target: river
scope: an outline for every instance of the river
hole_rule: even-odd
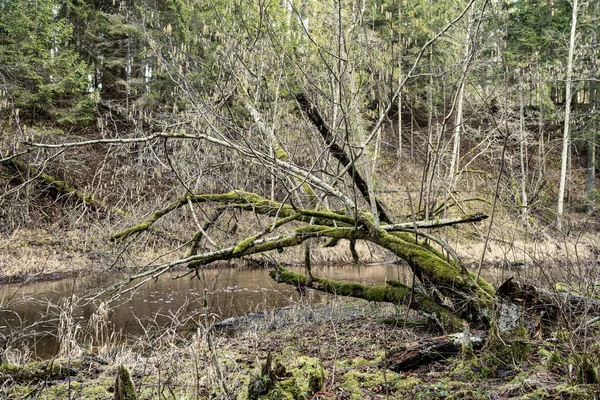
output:
[[[300,295],[296,289],[286,284],[278,284],[269,277],[268,270],[240,267],[201,270],[198,277],[186,277],[175,279],[176,273],[166,274],[140,288],[132,296],[124,296],[110,305],[106,318],[110,330],[123,339],[143,335],[149,327],[166,326],[174,321],[185,322],[186,318],[208,313],[216,320],[274,308],[289,306],[300,301]],[[51,357],[57,350],[56,334],[60,321],[70,320],[72,326],[79,326],[80,331],[85,331],[89,320],[99,315],[98,309],[102,306],[102,297],[94,301],[87,300],[100,289],[106,288],[124,276],[108,273],[96,273],[57,280],[32,282],[24,285],[8,284],[0,286],[0,346],[7,345],[30,349],[34,356],[41,358]],[[379,285],[390,279],[411,283],[411,271],[405,266],[393,264],[315,266],[314,275],[341,281],[352,281],[367,285]],[[516,272],[497,269],[484,269],[484,277],[496,285]],[[327,301],[330,295],[309,291],[310,295],[301,301],[316,303]],[[290,268],[297,272],[302,272],[303,268]],[[207,308],[203,307],[206,292]]]

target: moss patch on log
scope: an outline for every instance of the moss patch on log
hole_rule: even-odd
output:
[[[124,365],[120,365],[118,369],[115,384],[115,400],[137,400],[136,391],[128,369]]]
[[[14,158],[7,162],[7,163],[11,168],[23,174],[28,175],[44,182],[52,188],[55,192],[69,196],[73,196],[82,203],[95,210],[106,212],[111,212],[122,215],[126,215],[125,211],[116,207],[111,208],[96,198],[91,194],[84,193],[72,187],[65,182],[36,168],[31,166],[18,158]]]
[[[449,310],[439,305],[432,299],[417,291],[413,292],[411,297],[411,288],[398,282],[393,286],[386,285],[378,286],[368,286],[355,283],[339,282],[323,278],[313,277],[312,281],[307,285],[307,280],[305,275],[292,272],[283,268],[279,268],[279,271],[271,271],[271,277],[276,278],[280,281],[295,286],[306,286],[313,289],[333,294],[359,298],[376,302],[387,302],[407,306],[421,312],[430,317],[434,317],[441,326],[450,331],[458,331],[462,329],[463,324],[461,319],[457,317]]]
[[[312,218],[316,219],[315,223],[321,225],[328,225],[333,226],[333,221],[351,225],[355,223],[354,219],[343,214],[344,213],[319,210],[315,211],[302,209],[298,209],[289,205],[266,199],[256,194],[239,190],[235,190],[226,193],[214,194],[186,195],[176,200],[165,207],[154,212],[145,220],[138,224],[117,232],[112,235],[111,240],[118,241],[123,239],[133,234],[147,230],[160,219],[169,213],[185,205],[189,202],[196,203],[201,203],[210,202],[219,203],[226,207],[245,210],[257,213],[263,215],[276,215],[282,218],[288,218],[304,222],[309,222]]]
[[[455,265],[446,261],[430,250],[418,244],[407,242],[397,235],[393,235],[381,230],[377,243],[383,247],[392,251],[399,257],[417,266],[422,273],[436,286],[462,290],[467,294],[472,293],[474,296],[470,299],[475,302],[478,307],[489,308],[493,307],[495,290],[481,278],[476,284],[474,275],[467,273]]]
[[[531,346],[528,334],[525,328],[520,327],[509,331],[499,332],[493,324],[485,347],[483,355],[487,365],[493,366],[498,365],[511,366],[515,366],[527,359],[530,354]]]
[[[5,380],[10,380],[16,382],[25,382],[29,383],[47,380],[58,380],[67,378],[69,376],[73,376],[77,374],[80,367],[82,367],[81,362],[74,362],[72,363],[67,360],[57,360],[53,362],[49,361],[34,362],[23,365],[0,364],[0,381]]]

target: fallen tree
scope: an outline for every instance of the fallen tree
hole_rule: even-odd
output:
[[[576,294],[556,294],[509,280],[496,291],[490,284],[480,277],[478,279],[461,264],[433,247],[426,241],[419,240],[424,230],[484,220],[486,216],[479,213],[434,221],[416,221],[409,223],[381,225],[377,230],[374,226],[369,213],[363,211],[351,213],[344,210],[304,209],[292,205],[266,199],[254,193],[242,191],[233,191],[220,194],[187,195],[156,211],[140,223],[113,234],[113,241],[121,241],[150,229],[159,220],[175,210],[189,204],[199,205],[210,204],[215,211],[210,218],[220,215],[227,210],[238,210],[265,217],[264,229],[229,246],[202,252],[197,252],[197,233],[189,243],[193,250],[187,257],[153,265],[111,288],[119,294],[133,291],[145,283],[178,266],[187,265],[191,274],[212,263],[278,252],[286,248],[299,246],[309,239],[318,238],[352,241],[366,241],[386,249],[409,264],[421,284],[416,288],[389,279],[385,285],[375,287],[335,281],[292,272],[275,263],[271,275],[276,281],[298,287],[300,291],[311,289],[342,296],[354,297],[372,301],[389,302],[408,307],[426,316],[446,332],[461,332],[464,320],[474,327],[488,329],[494,317],[511,308],[508,322],[496,322],[494,326],[512,329],[518,326],[516,315],[523,317],[523,312],[550,319],[557,314],[556,310],[566,305],[575,312],[585,306],[590,313],[600,311],[596,301],[591,303]]]
[[[71,186],[66,182],[39,169],[31,165],[17,157],[7,158],[2,164],[16,173],[11,178],[23,183],[30,181],[35,181],[39,183],[43,189],[53,196],[58,197],[63,197],[67,199],[73,199],[91,209],[105,214],[110,212],[125,215],[124,211],[116,207],[109,207],[91,194],[87,194]]]
[[[382,225],[376,230],[369,214],[362,212],[351,215],[343,211],[315,210],[304,209],[262,198],[256,194],[242,191],[234,191],[222,194],[188,195],[155,212],[141,223],[114,234],[113,240],[121,240],[149,229],[156,222],[169,213],[189,203],[217,203],[219,208],[227,208],[247,211],[261,215],[270,216],[274,219],[263,231],[245,238],[232,246],[193,255],[167,263],[154,265],[142,273],[131,277],[125,284],[138,280],[142,283],[179,265],[186,264],[195,269],[214,262],[235,259],[278,250],[299,245],[308,239],[321,237],[352,241],[361,240],[370,242],[388,250],[408,263],[425,286],[434,289],[433,296],[397,282],[389,281],[387,286],[373,288],[355,284],[349,284],[316,278],[308,280],[305,275],[292,273],[281,268],[274,271],[272,276],[281,282],[336,294],[362,298],[374,301],[385,301],[409,306],[431,317],[443,328],[452,331],[460,328],[463,319],[486,325],[493,309],[495,292],[493,287],[482,279],[478,279],[461,265],[424,242],[420,242],[415,228],[424,229],[483,220],[484,216],[477,214],[439,221],[425,221],[413,224],[411,232],[404,232],[409,227],[405,224]],[[292,232],[269,237],[265,236],[291,223],[296,224]]]
[[[112,235],[113,242],[124,242],[150,229],[156,222],[189,205],[196,227],[186,257],[151,265],[112,288],[119,293],[132,292],[141,285],[178,266],[187,265],[191,275],[210,263],[266,255],[271,259],[286,248],[304,245],[306,274],[295,274],[276,265],[272,273],[274,280],[298,287],[302,291],[309,289],[374,301],[386,301],[409,307],[427,316],[445,331],[461,331],[465,320],[471,326],[492,327],[497,304],[496,291],[488,282],[470,273],[450,246],[429,229],[481,221],[487,217],[482,214],[459,214],[444,220],[416,221],[415,217],[432,204],[415,207],[411,204],[391,210],[377,196],[376,179],[377,168],[385,168],[385,163],[370,160],[393,106],[403,93],[405,83],[416,78],[420,60],[430,46],[469,12],[475,1],[471,0],[457,16],[423,45],[411,67],[403,72],[401,80],[391,93],[380,98],[379,112],[370,116],[361,105],[372,101],[372,83],[358,80],[361,75],[373,76],[371,68],[362,66],[363,55],[333,54],[340,67],[332,69],[326,60],[323,76],[318,79],[296,62],[281,72],[277,84],[271,80],[271,74],[294,57],[261,58],[261,65],[255,64],[252,59],[221,57],[224,61],[217,90],[198,87],[204,74],[182,73],[181,66],[197,64],[185,59],[185,50],[174,52],[180,54],[173,65],[161,52],[159,59],[165,75],[173,79],[173,109],[177,111],[144,115],[135,131],[76,143],[24,143],[29,146],[60,150],[95,144],[131,144],[163,147],[169,170],[177,179],[184,194],[138,223]],[[393,281],[374,287],[313,277],[309,268],[311,241],[315,238],[328,238],[327,246],[348,241],[354,260],[358,261],[355,243],[363,241],[385,249],[409,265],[419,285],[409,285]],[[205,165],[197,160],[221,151],[232,157],[225,162],[243,166],[243,179],[219,181],[220,187],[249,188],[262,194],[238,190],[222,193],[201,193],[215,187],[213,182],[202,182],[197,177]],[[251,215],[254,229],[239,237],[232,234],[223,241],[210,240],[209,230],[224,213],[233,211]],[[191,149],[178,153],[188,156],[177,163],[169,155],[169,145],[185,142]],[[91,200],[80,193],[55,184],[62,193],[71,193],[89,206]],[[506,298],[513,307],[526,307],[521,295]],[[202,225],[194,213],[197,207],[210,216]],[[422,179],[432,182],[434,175],[428,162]],[[288,102],[300,111],[301,118],[292,117]],[[267,179],[271,179],[270,197],[261,187]],[[393,221],[410,209],[408,221]],[[435,214],[450,207],[443,205],[433,209]],[[210,249],[202,248],[203,237],[207,239]],[[25,166],[29,176],[39,174]],[[44,181],[52,183],[53,178],[40,175]],[[403,159],[395,159],[401,172]],[[278,47],[268,53],[281,55]],[[429,131],[435,130],[430,119]],[[501,131],[490,134],[510,135]],[[411,178],[401,173],[400,179]]]

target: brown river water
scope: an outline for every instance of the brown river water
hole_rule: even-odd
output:
[[[111,331],[118,332],[121,340],[142,335],[150,326],[167,326],[176,319],[181,320],[188,316],[196,316],[208,313],[217,320],[259,311],[289,306],[300,301],[300,296],[296,289],[286,284],[279,284],[270,278],[268,269],[239,268],[207,269],[200,272],[199,277],[174,279],[178,274],[166,274],[140,288],[132,296],[124,296],[111,304],[107,319]],[[0,285],[0,346],[8,345],[29,349],[36,357],[47,358],[55,354],[58,348],[56,338],[61,312],[64,318],[65,310],[71,321],[85,331],[88,322],[97,312],[101,300],[85,301],[97,291],[108,287],[123,276],[105,273],[51,281],[32,282],[25,285],[11,284]],[[379,285],[390,279],[411,283],[411,272],[406,266],[394,264],[367,265],[317,266],[313,268],[315,276],[324,277],[340,281],[352,281],[367,285]],[[496,286],[505,279],[515,275],[515,271],[496,269],[485,269],[481,275]],[[310,291],[310,295],[303,300],[314,304],[326,302],[331,295]],[[519,271],[518,275],[527,274],[531,276],[534,272]],[[303,268],[290,268],[297,272],[302,272]],[[208,308],[204,308],[205,291]]]

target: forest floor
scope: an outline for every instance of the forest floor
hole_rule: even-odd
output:
[[[577,365],[568,351],[568,340],[554,335],[529,340],[529,353],[522,362],[499,363],[490,358],[486,349],[476,352],[477,361],[464,364],[459,355],[441,359],[406,372],[393,372],[385,356],[399,345],[441,334],[430,330],[418,316],[391,305],[332,297],[327,303],[309,306],[301,303],[285,309],[254,314],[225,323],[227,328],[211,328],[208,332],[201,323],[197,330],[184,328],[177,320],[171,326],[149,331],[143,338],[131,339],[128,345],[107,344],[97,347],[69,346],[69,357],[63,356],[42,362],[10,366],[6,364],[0,366],[0,398],[77,399],[113,399],[117,367],[124,365],[128,368],[139,399],[169,399],[248,398],[250,382],[256,380],[270,352],[276,365],[282,364],[288,373],[280,373],[278,386],[290,391],[271,392],[271,399],[539,399],[582,399],[599,398],[599,385],[575,385]],[[316,376],[321,378],[317,390],[310,390],[306,381]],[[290,389],[290,379],[295,389]]]

